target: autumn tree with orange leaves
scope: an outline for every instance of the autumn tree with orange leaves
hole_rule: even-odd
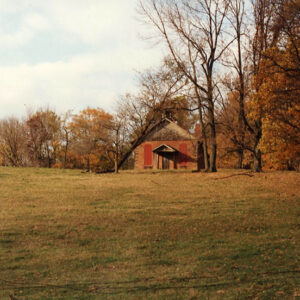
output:
[[[109,128],[112,121],[112,116],[100,108],[94,109],[88,107],[87,109],[83,110],[78,114],[73,116],[70,126],[72,133],[72,138],[71,151],[78,156],[83,163],[88,172],[96,168],[100,165],[108,167],[109,165],[109,160],[106,151],[106,142],[109,138],[110,132]]]
[[[28,151],[31,163],[31,164],[40,166],[41,167],[52,167],[53,164],[55,164],[60,147],[60,117],[53,111],[49,109],[43,110],[42,109],[37,111],[33,114],[29,116],[25,123],[27,152]]]
[[[265,54],[273,59],[266,58],[261,66],[261,70],[258,76],[264,78],[264,82],[259,92],[253,95],[253,99],[251,103],[253,107],[253,113],[257,112],[256,104],[259,100],[263,118],[263,132],[261,144],[262,151],[266,153],[265,160],[269,167],[282,169],[286,168],[290,169],[299,168],[300,156],[300,70],[299,57],[296,50],[289,42],[285,50],[277,47],[270,48]],[[298,40],[298,51],[300,51],[300,40]]]
[[[299,53],[300,49],[300,1],[274,0],[273,4],[276,9],[273,13],[269,26],[269,31],[265,33],[265,40],[268,40],[268,45],[260,54],[260,60],[257,62],[256,71],[253,75],[252,80],[254,89],[251,95],[251,99],[248,104],[249,110],[249,120],[255,123],[260,119],[260,139],[258,140],[257,149],[261,150],[264,155],[265,165],[272,168],[285,168],[292,169],[299,168],[299,158],[300,112],[299,107],[300,99],[299,95],[300,91],[300,57]],[[258,2],[266,2],[265,5],[269,2],[261,0]]]

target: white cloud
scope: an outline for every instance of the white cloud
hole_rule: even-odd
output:
[[[29,13],[31,14],[26,14],[24,18],[24,24],[26,25],[33,30],[40,31],[45,30],[50,28],[49,24],[46,18],[40,14],[36,13]]]
[[[45,17],[37,13],[30,13],[18,18],[20,19],[20,25],[16,29],[16,30],[12,32],[7,32],[0,27],[0,43],[1,47],[10,48],[15,47],[19,47],[29,42],[39,33],[48,29],[49,25]]]
[[[59,30],[67,35],[72,34],[76,36],[86,43],[97,44],[102,43],[104,38],[122,37],[125,35],[130,35],[135,26],[134,22],[132,19],[135,13],[136,0],[128,0],[124,1],[120,0],[63,0],[65,1],[57,0],[46,1],[36,0],[24,0],[20,1],[14,0],[0,0],[0,16],[10,13],[14,13],[16,18],[21,15],[22,20],[20,28],[11,38],[20,43],[20,37],[23,36],[22,42],[29,42],[31,38],[41,30],[49,29],[49,24],[54,29]],[[4,44],[12,45],[6,36]],[[23,18],[22,14],[30,12]]]
[[[139,69],[143,67],[150,67],[154,60],[155,53],[132,49],[122,50],[123,53],[113,52],[109,55],[96,54],[92,55],[88,54],[74,57],[68,61],[60,61],[53,63],[42,63],[35,65],[31,65],[25,64],[12,67],[0,67],[0,74],[5,74],[0,83],[0,117],[6,117],[12,115],[20,116],[25,114],[26,108],[38,108],[42,106],[49,106],[56,109],[59,112],[64,112],[70,109],[80,110],[88,106],[94,107],[99,106],[107,110],[111,110],[114,102],[118,95],[135,89],[133,78],[134,76],[134,68]],[[156,60],[159,61],[159,56],[156,56]]]
[[[36,108],[49,105],[60,113],[70,109],[80,110],[89,106],[94,107],[99,106],[107,110],[111,110],[115,99],[119,94],[134,90],[134,70],[140,70],[157,64],[161,57],[161,51],[154,49],[147,49],[146,44],[138,39],[138,25],[134,19],[136,0],[53,0],[49,1],[33,0],[0,0],[0,17],[11,13],[15,19],[15,27],[13,32],[8,32],[0,26],[0,47],[12,50],[17,48],[22,50],[22,46],[29,45],[41,35],[60,33],[66,41],[72,40],[80,41],[85,45],[90,45],[91,49],[80,55],[69,55],[67,59],[63,60],[58,56],[54,62],[43,62],[36,64],[30,63],[32,57],[25,57],[23,63],[16,65],[6,63],[5,67],[0,65],[0,119],[11,115],[24,116],[27,108]]]
[[[113,36],[124,27],[124,23],[122,21],[128,17],[127,14],[132,12],[130,10],[130,5],[124,6],[125,1],[105,0],[100,1],[76,1],[71,5],[67,0],[66,2],[60,1],[55,5],[51,5],[50,10],[55,23],[59,25],[64,30],[67,32],[76,34],[84,41],[93,44],[103,40],[104,37]]]

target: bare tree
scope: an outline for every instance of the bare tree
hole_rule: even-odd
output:
[[[60,118],[55,112],[48,109],[44,110],[41,109],[30,115],[26,121],[26,141],[28,150],[33,164],[38,164],[41,168],[46,166],[50,168],[56,160],[58,151],[60,146],[59,140],[60,130]]]
[[[227,1],[215,0],[170,0],[166,1],[158,0],[140,0],[140,12],[157,31],[167,46],[173,58],[184,75],[194,84],[196,97],[198,98],[200,123],[204,135],[203,120],[202,111],[205,110],[207,114],[209,132],[210,152],[210,161],[209,170],[215,173],[216,169],[217,144],[216,141],[215,105],[217,99],[216,82],[215,80],[217,63],[221,58],[226,50],[233,41],[225,33],[225,17],[228,11],[229,6]]]
[[[272,33],[272,23],[276,14],[276,0],[252,0],[252,16],[253,18],[251,26],[253,27],[253,32],[249,34],[249,45],[251,61],[251,68],[253,80],[252,96],[258,93],[263,83],[262,77],[258,77],[262,61],[263,61],[265,51],[274,43],[274,36]],[[253,146],[248,148],[253,154],[253,171],[258,172],[262,171],[262,154],[259,145],[262,136],[263,120],[263,111],[260,103],[257,103],[257,112],[255,118],[251,122],[244,117],[244,122],[248,131],[250,132],[253,137]]]
[[[25,157],[26,153],[24,153],[24,126],[20,121],[15,118],[8,118],[10,119],[0,121],[0,151],[1,155],[5,161],[7,161],[9,165],[14,166],[23,166],[25,162]]]
[[[129,141],[127,122],[127,114],[124,114],[124,111],[120,110],[113,116],[113,120],[108,124],[108,128],[110,131],[110,135],[107,141],[105,142],[106,144],[108,155],[111,153],[113,157],[114,165],[114,171],[116,174],[119,173],[119,162],[128,147],[128,139]]]
[[[223,81],[227,90],[229,90],[229,96],[235,95],[238,103],[238,108],[237,112],[238,120],[237,124],[232,121],[233,116],[229,116],[226,111],[222,119],[230,121],[223,125],[232,132],[232,141],[235,148],[230,150],[232,152],[236,152],[238,155],[238,159],[237,168],[243,168],[243,161],[245,146],[245,133],[247,120],[246,119],[245,105],[249,82],[249,77],[246,71],[248,66],[247,56],[247,52],[245,49],[246,36],[247,31],[246,26],[245,0],[229,0],[229,8],[227,18],[231,26],[231,31],[235,40],[231,47],[228,50],[226,57],[224,57],[223,62],[224,66],[233,70],[233,74],[226,74],[227,79]],[[223,110],[227,110],[226,109],[223,105]],[[233,110],[231,113],[235,113]]]
[[[143,73],[139,74],[139,92],[135,95],[126,94],[121,100],[119,106],[119,112],[123,119],[126,120],[127,127],[130,137],[130,141],[127,147],[127,149],[120,158],[118,164],[119,169],[130,156],[135,149],[137,147],[143,142],[145,137],[160,120],[166,116],[165,112],[169,109],[169,100],[179,95],[186,85],[186,82],[181,72],[178,72],[171,67],[168,61],[165,61],[163,65],[157,70],[149,70]]]
[[[62,151],[64,155],[63,160],[63,168],[66,168],[66,166],[68,158],[68,154],[70,146],[72,134],[72,131],[70,125],[71,117],[72,115],[70,110],[66,112],[61,119],[61,131],[62,147]]]

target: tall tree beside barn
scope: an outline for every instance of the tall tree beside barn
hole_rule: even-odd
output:
[[[247,31],[245,1],[243,0],[229,0],[229,8],[227,16],[227,20],[231,26],[232,33],[235,39],[231,47],[228,49],[227,54],[223,59],[224,66],[228,67],[231,73],[225,75],[223,82],[228,93],[227,103],[223,103],[223,113],[222,118],[224,133],[229,134],[231,142],[231,146],[228,152],[235,153],[238,155],[237,168],[242,168],[243,164],[245,145],[246,121],[247,123],[245,107],[248,89],[248,76],[247,72],[248,68],[247,53],[245,49],[247,39],[246,36]],[[231,110],[231,114],[228,114],[229,110]],[[235,116],[237,116],[237,120],[235,120]]]
[[[274,119],[278,112],[288,115],[290,99],[298,99],[298,96],[295,97],[295,92],[299,91],[299,87],[291,87],[291,81],[286,81],[287,78],[293,78],[294,82],[299,82],[299,28],[300,8],[299,1],[271,0],[253,0],[254,34],[251,38],[252,70],[252,91],[249,106],[251,113],[246,124],[247,128],[252,135],[254,142],[251,150],[254,156],[253,171],[260,171],[262,167],[262,157],[261,140],[263,136],[263,131],[271,128],[269,118]],[[275,104],[276,109],[270,110],[271,106]],[[264,126],[264,122],[268,123],[268,127]],[[297,109],[295,106],[294,109],[297,115]],[[279,123],[273,123],[277,127]]]
[[[260,71],[261,63],[263,58],[263,54],[271,44],[271,28],[272,18],[274,14],[274,2],[271,0],[253,0],[252,3],[253,30],[253,34],[249,34],[249,39],[252,75],[252,102],[256,102],[256,113],[251,115],[251,120],[244,119],[247,129],[253,135],[253,145],[250,150],[253,155],[253,171],[258,172],[262,171],[262,153],[260,147],[260,142],[262,135],[262,119],[263,117],[260,103],[255,95],[258,93],[263,83],[263,78],[256,77]]]
[[[130,141],[126,150],[119,160],[118,167],[120,168],[138,146],[143,142],[144,138],[160,120],[166,116],[166,112],[169,110],[173,111],[174,105],[173,101],[180,93],[186,85],[186,81],[181,72],[174,70],[174,66],[170,64],[168,60],[164,60],[163,64],[158,69],[151,69],[139,74],[139,91],[135,94],[127,94],[120,99],[119,104],[119,108],[120,112],[127,121],[127,127]]]
[[[219,156],[218,165],[222,167],[226,167],[233,168],[231,167],[240,168],[245,166],[246,161],[245,161],[247,145],[249,142],[249,135],[243,127],[240,127],[240,94],[235,85],[235,83],[233,80],[231,91],[227,93],[226,97],[223,102],[217,118],[218,127],[218,133],[217,137],[218,143],[218,152]],[[243,131],[240,129],[244,129]]]
[[[262,150],[267,153],[268,163],[269,167],[278,168],[299,169],[300,158],[300,70],[299,57],[293,45],[288,41],[286,48],[272,47],[265,53],[273,59],[265,58],[262,64],[258,76],[264,76],[264,82],[258,93],[256,93],[256,101],[260,101],[263,117],[263,130],[261,144]],[[298,39],[298,50],[300,53],[300,39]],[[254,112],[258,108],[254,107]],[[254,101],[253,105],[258,104]]]
[[[202,115],[203,111],[206,112],[208,121],[210,148],[210,159],[209,170],[215,173],[216,169],[217,146],[216,141],[215,106],[216,100],[216,66],[222,56],[233,40],[225,35],[224,27],[225,25],[225,17],[228,11],[228,2],[219,0],[182,0],[184,1],[174,0],[165,1],[157,0],[140,0],[140,12],[157,31],[159,33],[173,58],[184,75],[193,83],[195,90],[195,94],[198,98],[199,110],[199,118],[201,126],[203,126]]]

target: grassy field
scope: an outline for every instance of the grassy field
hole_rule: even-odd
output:
[[[300,297],[299,239],[300,174],[292,172],[279,172],[256,174],[252,177],[246,176],[236,176],[238,171],[226,170],[213,174],[179,172],[142,173],[124,172],[118,175],[110,174],[101,175],[87,174],[72,170],[0,168],[0,299],[9,299],[9,294],[13,294],[19,299],[253,299],[295,299]]]

